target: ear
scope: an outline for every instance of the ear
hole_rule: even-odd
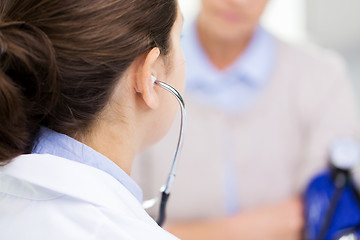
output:
[[[157,48],[153,48],[144,56],[143,61],[138,62],[137,73],[135,79],[136,79],[135,88],[136,92],[141,94],[142,98],[148,107],[152,109],[156,109],[159,104],[159,99],[157,93],[154,88],[154,83],[152,77],[152,75],[156,76],[158,71],[157,72],[160,59],[160,50]]]

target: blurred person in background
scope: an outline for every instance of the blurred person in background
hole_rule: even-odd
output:
[[[301,239],[303,224],[301,193],[311,178],[326,165],[328,147],[337,136],[355,135],[357,128],[357,116],[354,96],[342,59],[332,52],[314,47],[289,44],[277,38],[260,26],[259,20],[269,0],[202,0],[202,8],[195,22],[185,31],[182,43],[187,64],[187,86],[185,92],[188,112],[186,139],[177,172],[177,181],[168,210],[169,220],[167,227],[174,234],[186,240],[195,239]],[[171,141],[179,132],[175,124],[172,132],[152,151],[144,153],[147,159],[153,159],[147,166],[135,167],[133,175],[145,189],[145,196],[153,194],[166,177],[163,173],[168,163],[161,160],[172,154],[175,143]]]

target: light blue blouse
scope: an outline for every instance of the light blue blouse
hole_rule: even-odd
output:
[[[143,193],[140,187],[136,184],[134,180],[127,175],[123,170],[112,161],[103,155],[84,144],[68,136],[54,131],[50,129],[45,127],[41,127],[39,132],[38,137],[35,142],[32,153],[41,154],[49,154],[64,158],[71,160],[94,167],[105,172],[109,174],[117,180],[123,185],[137,198],[139,202],[142,202]]]

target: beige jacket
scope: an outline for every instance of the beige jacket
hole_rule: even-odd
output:
[[[357,134],[357,118],[354,95],[342,61],[334,54],[325,50],[305,48],[277,41],[278,51],[276,68],[272,77],[262,95],[250,110],[242,114],[232,115],[203,105],[193,100],[191,95],[186,95],[187,118],[184,144],[177,170],[177,176],[168,205],[168,219],[176,220],[197,219],[225,215],[224,188],[224,167],[225,151],[232,148],[232,154],[236,161],[233,167],[237,174],[235,180],[238,187],[240,210],[252,208],[281,200],[301,192],[314,174],[323,169],[326,163],[329,145],[337,137]],[[133,170],[133,176],[143,189],[145,198],[150,198],[158,194],[159,187],[165,182],[177,141],[179,125],[176,121],[171,131],[162,141],[136,160]],[[231,132],[231,136],[223,132]]]

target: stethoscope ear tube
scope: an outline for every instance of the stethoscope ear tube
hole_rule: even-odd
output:
[[[322,240],[326,238],[327,233],[331,226],[334,215],[342,194],[346,187],[349,186],[353,188],[354,194],[360,204],[358,192],[355,188],[355,186],[352,181],[351,174],[351,169],[358,165],[360,161],[360,146],[359,142],[351,138],[340,138],[335,141],[331,147],[330,153],[331,176],[334,183],[334,191],[330,200],[329,206],[322,223],[318,234],[316,238],[318,240]],[[356,237],[356,231],[358,231],[360,225],[346,229],[338,233],[333,239],[355,239],[351,237]]]
[[[179,136],[177,146],[171,167],[165,186],[161,188],[161,201],[159,211],[159,216],[157,222],[159,226],[162,226],[165,220],[166,216],[166,206],[168,199],[170,195],[170,191],[174,181],[176,175],[175,174],[175,170],[180,150],[181,150],[183,142],[183,138],[185,118],[185,104],[183,99],[181,95],[176,89],[169,85],[163,82],[159,81],[155,79],[154,83],[159,86],[173,94],[176,98],[177,99],[180,106],[181,119]]]

